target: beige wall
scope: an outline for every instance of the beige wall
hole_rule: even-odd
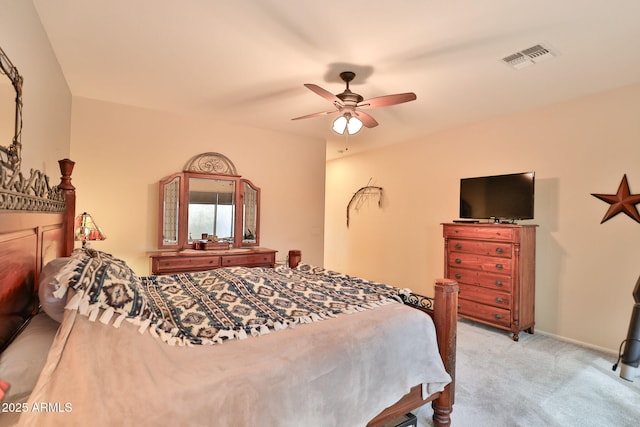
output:
[[[216,122],[209,116],[188,116],[175,113],[163,112],[74,97],[73,102],[71,155],[76,162],[73,181],[78,191],[77,211],[90,211],[107,236],[107,240],[92,244],[95,248],[107,251],[126,260],[138,274],[149,274],[148,251],[157,250],[158,181],[169,174],[181,171],[190,157],[205,152],[218,152],[230,158],[240,174],[261,188],[261,246],[278,249],[277,259],[284,260],[289,249],[300,248],[307,263],[323,264],[325,142]]]
[[[57,160],[68,157],[70,148],[71,94],[50,44],[31,1],[0,0],[0,46],[24,79],[23,90],[22,173],[28,178],[30,169],[39,169],[50,176],[52,185],[58,184],[60,175]],[[12,140],[1,140],[0,145],[9,146]],[[8,83],[7,77],[0,74],[3,84]],[[13,116],[9,124],[13,129]],[[6,123],[3,118],[0,123]]]
[[[484,122],[395,146],[328,162],[326,176],[325,263],[327,267],[431,294],[430,288],[434,278],[443,276],[443,242],[440,224],[458,218],[459,178],[534,170],[536,174],[535,221],[522,222],[538,224],[537,244],[536,329],[608,349],[616,349],[626,334],[633,301],[631,293],[640,272],[640,225],[625,215],[619,215],[601,225],[601,221],[609,205],[593,197],[591,193],[615,194],[623,176],[627,174],[632,193],[640,193],[640,119],[640,85],[587,97],[533,111]],[[370,180],[384,189],[382,208],[371,201],[352,213],[351,225],[347,230],[344,211],[352,193]]]

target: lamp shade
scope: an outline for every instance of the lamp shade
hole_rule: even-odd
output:
[[[336,133],[343,134],[347,126],[347,122],[348,122],[347,118],[344,116],[340,116],[334,120],[333,125],[333,129]]]
[[[363,124],[358,118],[354,117],[349,113],[345,113],[345,114],[338,117],[333,123],[333,129],[336,133],[343,134],[346,130],[348,134],[354,134],[360,131],[363,125]]]
[[[87,241],[105,240],[106,236],[101,229],[95,222],[90,214],[84,212],[75,218],[74,229],[75,241],[82,241],[84,248]]]
[[[348,120],[347,125],[347,130],[348,134],[354,134],[360,131],[363,125],[363,124],[359,119],[355,117],[352,117]]]

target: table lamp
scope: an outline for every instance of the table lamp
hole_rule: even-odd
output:
[[[105,240],[106,238],[100,227],[95,222],[90,214],[84,212],[75,218],[74,229],[75,241],[82,241],[82,249],[89,248],[88,241]]]

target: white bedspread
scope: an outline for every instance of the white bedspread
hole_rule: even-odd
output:
[[[119,329],[90,320],[74,311],[67,311],[42,373],[20,420],[20,426],[111,426],[118,425],[157,426],[161,425],[194,426],[272,427],[277,426],[363,426],[386,407],[394,403],[417,384],[428,384],[429,393],[442,390],[451,379],[444,369],[436,347],[435,332],[431,318],[424,313],[400,304],[390,304],[376,309],[363,311],[242,340],[233,340],[214,346],[171,347],[148,334],[141,335],[133,324],[124,322]]]

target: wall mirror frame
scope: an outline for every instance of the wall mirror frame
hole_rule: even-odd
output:
[[[225,248],[226,243],[235,248],[259,245],[260,217],[260,189],[249,180],[238,175],[232,162],[222,154],[209,152],[194,156],[187,163],[182,172],[175,173],[164,178],[159,182],[159,205],[158,248],[163,249],[192,249],[204,240],[202,234],[205,233],[216,242],[222,243],[221,248]]]
[[[47,175],[39,169],[31,169],[28,178],[21,173],[22,151],[21,135],[22,131],[22,94],[23,78],[3,50],[0,47],[0,209],[30,211],[34,210],[50,212],[64,212],[66,208],[64,194],[58,186],[50,187]],[[2,145],[10,142],[10,145]]]
[[[22,105],[22,90],[23,78],[2,49],[0,47],[0,91],[0,132],[0,165],[14,172],[20,171],[21,155]],[[5,140],[11,140],[10,146],[4,146]],[[2,76],[6,76],[9,80],[8,85]]]

